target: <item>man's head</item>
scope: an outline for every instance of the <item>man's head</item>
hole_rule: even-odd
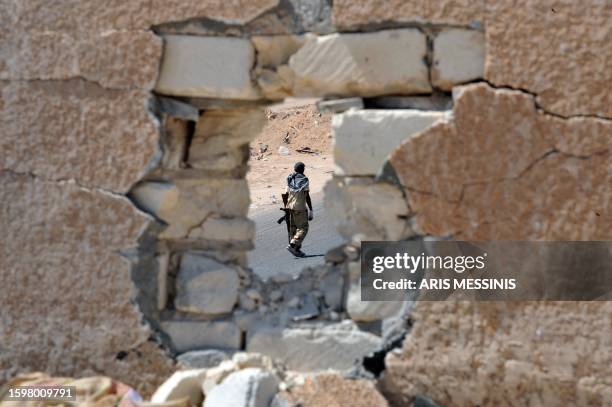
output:
[[[305,169],[305,164],[301,162],[296,162],[294,166],[294,171],[298,173],[303,174]]]

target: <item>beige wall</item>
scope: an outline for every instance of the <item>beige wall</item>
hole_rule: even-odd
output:
[[[275,1],[112,1],[69,1],[1,0],[0,7],[0,223],[4,230],[0,260],[0,295],[2,310],[0,330],[0,380],[21,371],[38,370],[67,375],[108,374],[147,391],[173,367],[149,337],[153,331],[141,324],[141,315],[131,302],[135,290],[129,276],[129,262],[117,252],[137,245],[138,237],[151,220],[123,197],[158,158],[158,122],[144,109],[157,77],[162,51],[162,41],[149,30],[150,25],[203,16],[227,22],[245,22],[276,5]],[[531,1],[366,1],[334,0],[333,21],[341,31],[393,22],[465,26],[478,21],[486,34],[485,83],[464,87],[456,94],[454,120],[432,128],[397,148],[391,160],[404,187],[417,231],[437,235],[453,234],[465,239],[612,239],[611,196],[611,152],[612,6],[604,0],[583,2]],[[400,401],[422,392],[447,405],[514,404],[524,388],[540,400],[556,404],[612,404],[609,304],[477,305],[423,303],[418,307],[415,326],[400,357],[390,357],[387,386]],[[128,352],[122,360],[115,358],[119,352]]]

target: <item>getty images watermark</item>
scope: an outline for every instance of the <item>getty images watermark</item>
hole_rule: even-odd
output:
[[[361,261],[361,298],[368,301],[441,300],[451,299],[496,301],[519,300],[577,300],[584,301],[612,299],[612,242],[579,242],[507,241],[485,242],[413,240],[401,242],[363,242]]]

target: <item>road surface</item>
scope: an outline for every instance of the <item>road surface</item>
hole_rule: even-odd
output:
[[[275,222],[284,214],[278,209],[282,205],[251,209],[250,217],[255,223],[256,228],[255,243],[255,249],[248,254],[249,265],[257,275],[265,280],[275,274],[282,273],[290,273],[297,276],[304,267],[324,263],[324,254],[330,249],[341,244],[343,240],[337,233],[333,223],[326,213],[323,207],[323,192],[311,195],[314,208],[314,220],[310,222],[308,234],[302,247],[307,256],[303,258],[296,258],[287,251],[286,247],[288,243],[286,227],[285,223],[279,225]]]

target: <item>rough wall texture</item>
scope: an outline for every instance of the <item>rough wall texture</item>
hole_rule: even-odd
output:
[[[85,189],[71,182],[48,181],[6,170],[0,173],[0,197],[3,204],[0,221],[10,239],[3,239],[0,258],[2,311],[0,366],[3,380],[25,368],[54,372],[67,375],[94,375],[101,372],[112,372],[122,380],[133,381],[135,370],[148,379],[140,381],[142,390],[149,391],[158,381],[157,374],[169,372],[172,366],[155,344],[146,342],[151,332],[141,324],[140,313],[131,302],[133,287],[129,271],[129,261],[119,255],[120,251],[136,245],[136,240],[149,221],[146,216],[138,212],[126,198],[96,189]]]
[[[205,165],[181,162],[182,150],[172,166],[148,173],[159,161],[160,124],[145,108],[158,77],[163,42],[149,30],[152,25],[195,18],[228,24],[247,23],[278,5],[278,0],[239,1],[203,0],[178,1],[152,0],[123,1],[61,0],[51,6],[44,0],[1,0],[0,7],[0,197],[3,204],[0,221],[10,239],[2,239],[0,269],[2,308],[0,378],[33,368],[63,375],[110,374],[148,392],[173,366],[149,338],[153,331],[141,323],[143,310],[132,305],[134,290],[128,263],[118,252],[137,245],[138,236],[152,223],[124,197],[145,175],[167,183],[178,173],[187,179],[219,175]],[[333,21],[340,31],[370,31],[422,24],[425,35],[448,26],[482,28],[485,33],[486,82],[456,89],[454,117],[408,138],[390,157],[404,194],[394,185],[394,203],[406,196],[400,215],[418,233],[469,239],[611,239],[610,93],[612,49],[609,1],[568,2],[544,1],[421,1],[337,0],[333,2]],[[611,404],[610,304],[421,304],[415,310],[415,326],[402,351],[389,356],[384,388],[389,397],[405,403],[421,392],[447,405],[522,405],[526,404],[601,405]],[[288,54],[260,68],[251,84],[269,85],[271,98],[288,94],[294,83]],[[223,175],[231,180],[245,176],[239,145],[221,153],[214,143],[203,143],[202,156],[226,155],[233,168]],[[278,15],[248,26],[258,34],[305,30],[286,16]],[[261,297],[239,294],[240,307],[266,307]],[[173,298],[161,296],[148,312],[163,310]],[[202,324],[179,321],[200,334],[208,335]],[[193,241],[172,242],[181,250],[194,249]],[[287,309],[292,299],[278,299],[272,307]],[[230,26],[224,26],[227,35],[249,35]],[[256,325],[261,321],[242,319],[240,327]],[[221,253],[239,264],[241,254]],[[186,135],[172,145],[184,150]],[[173,262],[162,249],[161,263]],[[375,226],[384,232],[393,220]],[[345,96],[363,96],[358,88]],[[238,344],[241,331],[232,324]],[[374,201],[364,197],[366,210]],[[261,287],[266,298],[272,289]],[[193,335],[174,338],[190,341]],[[335,292],[325,298],[332,303]]]
[[[409,196],[408,203],[415,215],[415,227],[420,233],[441,236],[453,236],[459,239],[495,239],[604,240],[611,237],[612,223],[610,216],[610,187],[612,179],[610,150],[612,146],[612,121],[586,118],[562,119],[536,110],[533,96],[519,91],[495,90],[484,83],[458,88],[455,93],[454,119],[434,126],[405,141],[391,156],[391,162]]]

